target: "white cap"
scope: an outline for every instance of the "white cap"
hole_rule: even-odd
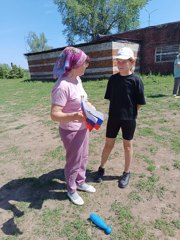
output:
[[[126,60],[132,58],[134,59],[135,57],[134,58],[134,53],[131,48],[127,47],[125,47],[121,48],[118,52],[117,57],[116,55],[115,59],[121,59]]]

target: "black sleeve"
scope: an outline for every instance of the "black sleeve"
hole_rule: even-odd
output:
[[[138,77],[137,76],[136,87],[136,100],[138,105],[145,105],[146,103],[144,93],[144,86],[142,80]]]
[[[106,90],[105,94],[104,99],[106,99],[110,100],[111,86],[111,76],[110,79],[108,81]]]

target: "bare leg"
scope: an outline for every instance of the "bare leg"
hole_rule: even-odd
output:
[[[114,138],[106,138],[106,140],[102,153],[101,158],[101,162],[100,167],[103,168],[104,168],[105,165],[112,150],[114,146],[115,142],[116,139]]]
[[[132,161],[133,155],[133,148],[132,141],[134,140],[127,140],[123,139],[124,154],[125,158],[125,163],[123,175],[120,176],[119,181],[119,186],[120,188],[124,188],[127,187],[128,183],[129,183],[130,175],[130,165]]]
[[[123,139],[124,154],[125,156],[125,163],[124,172],[129,172],[130,168],[130,165],[132,161],[133,155],[133,140],[127,140]]]
[[[95,181],[100,183],[101,182],[103,181],[103,177],[105,173],[105,171],[104,167],[113,148],[115,143],[115,138],[106,138],[105,144],[102,152],[101,158],[101,162],[100,167],[99,167],[95,177]]]

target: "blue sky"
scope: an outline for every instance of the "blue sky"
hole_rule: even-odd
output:
[[[23,68],[28,68],[28,65],[26,59],[23,54],[28,52],[27,37],[30,31],[34,32],[38,35],[44,31],[46,37],[48,41],[48,45],[56,48],[66,46],[66,42],[64,37],[62,33],[63,27],[61,23],[61,17],[57,10],[57,6],[53,2],[53,0],[0,0],[0,7],[1,11],[0,16],[0,63],[6,63],[10,65],[11,62]],[[180,21],[180,15],[179,11],[180,7],[180,0],[168,0],[164,1],[160,0],[151,0],[149,4],[141,11],[140,16],[140,27],[142,28],[147,27],[150,23],[150,26],[176,21]]]

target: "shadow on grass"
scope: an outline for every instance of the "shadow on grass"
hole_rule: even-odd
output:
[[[62,201],[63,200],[67,200],[66,190],[66,186],[64,176],[64,169],[57,169],[41,176],[37,178],[33,177],[29,178],[16,179],[9,182],[0,188],[0,208],[12,212],[13,216],[2,224],[1,230],[7,235],[14,235],[16,236],[24,233],[19,228],[14,221],[15,217],[19,218],[23,216],[24,212],[17,208],[15,204],[11,203],[11,201],[21,202],[25,202],[29,203],[29,208],[41,209],[44,201],[50,199]],[[87,170],[87,182],[94,182],[95,177],[97,173]],[[109,176],[105,175],[103,179],[105,181],[117,180],[119,178],[116,176]]]
[[[169,95],[160,94],[156,94],[154,95],[147,95],[147,98],[158,98],[167,97]]]
[[[30,82],[32,83],[35,82],[54,82],[55,84],[56,80],[54,79],[25,79],[20,82],[26,82],[24,83],[28,82],[26,83]]]
[[[28,82],[26,83],[31,82],[31,83],[34,82],[54,82],[55,84],[56,80],[54,79],[25,79],[21,81],[24,82]],[[81,77],[82,82],[95,81],[103,81],[105,79],[107,78],[102,78],[98,79],[94,78],[92,79],[88,79]]]
[[[95,178],[96,180],[96,177],[97,171],[94,172],[94,171],[87,170],[87,175],[86,173],[87,177],[86,181],[89,182],[96,182]],[[103,177],[103,181],[108,181],[119,180],[119,176],[105,175]]]
[[[28,178],[16,179],[9,182],[0,188],[0,208],[13,212],[13,217],[7,220],[3,225],[1,229],[6,235],[18,235],[22,233],[15,224],[14,219],[16,217],[20,217],[24,215],[24,212],[18,209],[14,204],[10,203],[10,201],[25,202],[29,202],[29,208],[41,209],[44,201],[48,199],[52,199],[61,201],[67,199],[66,193],[63,191],[66,189],[66,185],[64,182],[64,172],[62,169],[58,169],[45,174],[44,174],[38,178],[32,177],[33,178]],[[57,179],[63,181],[63,183],[57,181]]]

